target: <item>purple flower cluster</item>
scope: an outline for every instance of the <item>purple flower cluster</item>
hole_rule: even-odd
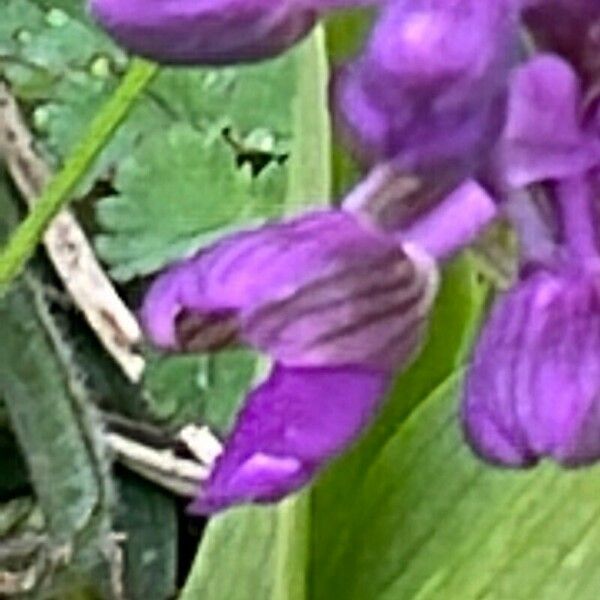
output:
[[[467,442],[482,459],[504,466],[528,466],[547,456],[568,467],[600,459],[600,241],[596,230],[600,177],[600,2],[596,0],[132,0],[91,0],[92,13],[125,48],[168,64],[229,64],[266,58],[282,52],[306,34],[317,19],[329,10],[375,4],[378,18],[360,56],[339,70],[332,83],[331,108],[341,133],[368,171],[364,180],[344,198],[340,209],[324,210],[229,237],[172,267],[155,281],[144,302],[141,315],[148,336],[157,346],[170,351],[211,351],[242,342],[272,357],[271,375],[250,394],[193,507],[197,512],[214,512],[240,502],[272,502],[301,487],[357,437],[375,415],[394,373],[407,365],[421,345],[437,287],[439,263],[466,246],[499,214],[511,219],[520,239],[520,276],[511,289],[498,299],[476,345],[467,376],[461,418]]]

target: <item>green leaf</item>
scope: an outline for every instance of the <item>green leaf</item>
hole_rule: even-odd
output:
[[[167,600],[174,597],[176,580],[177,536],[177,518],[175,502],[173,498],[144,480],[125,472],[119,478],[119,509],[116,525],[119,531],[124,533],[126,537],[124,544],[125,578],[125,597],[129,600]]]
[[[282,502],[278,507],[243,507],[235,509],[210,521],[205,537],[189,578],[179,600],[193,600],[200,598],[207,600],[264,600],[299,600],[306,598],[304,573],[306,564],[308,501],[306,496],[300,495]],[[234,572],[236,577],[226,576]]]
[[[107,465],[96,438],[97,424],[92,422],[77,385],[61,356],[52,329],[51,318],[43,302],[41,288],[28,277],[26,281],[18,280],[0,303],[0,332],[3,342],[0,346],[0,393],[4,397],[11,423],[26,460],[35,492],[45,517],[52,544],[66,544],[74,550],[73,560],[56,574],[62,585],[71,586],[79,576],[105,590],[111,589],[110,566],[107,554],[110,534],[109,505],[110,487],[106,479]]]
[[[57,536],[71,536],[90,518],[100,494],[93,466],[73,412],[69,390],[53,348],[39,316],[33,295],[25,283],[20,282],[0,303],[0,393],[3,397],[10,421],[25,452],[38,495],[42,498],[51,531]],[[1,233],[4,238],[15,221],[16,209],[5,179],[0,179],[0,212],[2,216]]]
[[[231,127],[242,139],[256,130],[262,130],[267,134],[271,145],[262,150],[283,149],[289,142],[292,128],[291,121],[291,106],[296,84],[296,65],[302,52],[296,49],[278,58],[258,64],[214,69],[192,68],[163,69],[153,88],[153,98],[176,119],[185,122],[205,131],[219,131],[226,126]]]
[[[97,247],[102,257],[113,266],[112,273],[117,279],[129,279],[136,275],[152,272],[206,243],[233,222],[239,223],[259,216],[264,197],[254,201],[270,183],[270,172],[253,179],[247,171],[236,169],[234,156],[220,138],[208,140],[189,125],[177,124],[147,138],[133,155],[122,162],[114,182],[119,195],[103,200],[98,209],[99,222],[108,233],[98,238]]]
[[[509,472],[483,465],[473,457],[462,439],[456,417],[457,404],[461,393],[461,377],[455,375],[446,380],[397,431],[364,473],[361,486],[355,493],[360,510],[346,538],[344,553],[336,569],[327,574],[315,572],[311,598],[331,598],[334,593],[350,600],[413,598],[425,599],[450,598],[472,599],[481,598],[521,600],[540,599],[583,600],[596,598],[600,575],[597,565],[600,558],[600,512],[597,505],[600,488],[600,470],[596,468],[565,472],[552,466],[545,466],[526,472]]]
[[[0,462],[0,475],[9,477],[8,485],[3,480],[0,490],[2,494],[17,491],[28,483],[22,468],[22,455],[27,466],[32,486],[45,518],[45,526],[50,540],[49,555],[59,546],[73,552],[69,560],[53,567],[52,577],[45,581],[44,594],[53,585],[60,586],[59,597],[68,598],[70,593],[91,587],[108,594],[112,587],[112,568],[110,552],[114,548],[110,536],[111,487],[108,475],[108,460],[98,438],[99,425],[95,420],[81,384],[81,373],[73,367],[69,348],[63,341],[45,300],[45,288],[30,272],[16,281],[0,302],[0,394],[9,425],[19,443],[19,450],[15,447],[12,437],[0,428],[0,443],[5,451]],[[0,240],[6,236],[16,221],[15,200],[3,174],[0,170]]]
[[[215,355],[150,356],[144,376],[144,395],[150,414],[154,419],[168,423],[172,427],[181,426],[192,421],[206,423],[219,432],[224,433],[228,431],[253,377],[256,366],[256,355],[248,349],[228,350]]]
[[[252,381],[259,362],[257,354],[249,350],[241,349],[221,353],[209,359],[208,375],[203,390],[203,409],[202,420],[223,435],[231,429],[236,415],[244,399]]]
[[[296,91],[292,105],[293,109],[292,118],[293,132],[289,168],[290,172],[285,214],[293,214],[304,211],[308,205],[328,205],[331,192],[331,168],[330,159],[331,137],[331,126],[328,108],[328,91],[329,69],[324,48],[324,30],[320,27],[296,50],[298,61]]]

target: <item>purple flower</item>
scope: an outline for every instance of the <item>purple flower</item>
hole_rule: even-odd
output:
[[[276,364],[268,380],[251,393],[195,507],[210,512],[241,501],[272,502],[302,485],[358,435],[375,411],[394,370],[404,365],[422,341],[426,320],[435,292],[437,279],[434,261],[410,243],[403,244],[358,221],[353,215],[339,211],[326,211],[231,236],[217,245],[176,266],[157,279],[145,299],[141,318],[151,339],[161,347],[174,350],[212,350],[240,340],[271,355]]]
[[[542,457],[548,457],[566,466],[576,466],[600,459],[600,280],[598,272],[584,272],[564,267],[555,269],[538,269],[533,272],[498,302],[481,335],[469,370],[462,419],[467,438],[477,454],[489,461],[501,465],[519,467],[532,465]]]
[[[476,453],[492,463],[516,467],[532,465],[545,456],[569,467],[588,463],[600,459],[600,257],[596,227],[597,168],[600,161],[600,143],[594,123],[585,107],[580,77],[569,63],[556,55],[542,54],[531,59],[512,74],[507,121],[494,159],[498,177],[523,206],[510,213],[522,235],[522,278],[498,301],[480,335],[468,373],[462,417],[465,434]],[[547,217],[544,221],[533,203],[528,204],[525,187],[544,183]],[[561,2],[539,2],[536,7],[560,6]]]
[[[518,14],[512,0],[437,0],[401,1],[388,3],[377,23],[363,55],[340,72],[333,86],[333,102],[341,128],[362,158],[368,163],[391,159],[399,169],[409,171],[443,169],[470,171],[487,156],[502,127],[507,75],[516,55]]]
[[[90,0],[90,10],[99,23],[123,46],[135,53],[166,64],[190,64],[219,65],[255,61],[274,56],[287,49],[308,33],[322,10],[362,4],[376,4],[377,0],[192,0]]]
[[[586,464],[600,459],[600,259],[595,200],[597,188],[596,171],[600,158],[598,140],[583,119],[578,80],[570,66],[558,57],[542,56],[535,58],[516,72],[512,83],[509,115],[501,146],[503,177],[513,189],[544,181],[550,221],[531,223],[536,211],[513,212],[517,227],[523,234],[523,272],[521,278],[507,294],[497,302],[475,348],[468,374],[462,417],[465,434],[476,453],[492,463],[516,467],[529,466],[546,456],[568,467]],[[543,251],[535,246],[546,245]]]

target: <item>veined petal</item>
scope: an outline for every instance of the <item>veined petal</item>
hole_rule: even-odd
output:
[[[250,394],[221,455],[218,459],[207,482],[203,486],[197,499],[190,509],[194,512],[211,513],[239,503],[276,501],[295,491],[312,479],[319,470],[353,441],[372,418],[382,398],[389,381],[389,375],[381,371],[349,366],[334,368],[291,368],[276,365],[269,378]]]
[[[423,336],[426,319],[437,288],[437,270],[433,260],[418,248],[400,243],[359,223],[353,215],[339,211],[325,211],[231,237],[159,277],[148,294],[142,310],[142,319],[151,338],[165,347],[198,350],[214,348],[220,340],[240,338],[289,365],[304,366],[360,364],[389,369],[401,366],[418,346]]]
[[[509,466],[528,466],[543,457],[549,457],[566,466],[575,466],[592,462],[600,458],[600,287],[596,274],[566,271],[553,272],[542,270],[534,273],[510,292],[497,305],[483,331],[475,350],[468,377],[462,416],[467,438],[476,452],[488,461]]]
[[[278,360],[286,364],[303,365],[326,365],[361,364],[390,369],[401,367],[414,353],[424,338],[427,320],[437,287],[437,271],[431,258],[416,247],[405,245],[403,250],[398,249],[383,255],[375,261],[351,261],[340,268],[313,279],[295,293],[251,311],[244,316],[242,327],[246,338],[255,346],[270,353]]]
[[[90,10],[99,23],[123,46],[135,53],[163,63],[219,65],[258,60],[278,54],[289,47],[309,32],[313,25],[317,15],[315,10],[299,8],[294,0],[90,0]]]

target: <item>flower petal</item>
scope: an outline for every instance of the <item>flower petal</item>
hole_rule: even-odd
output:
[[[560,271],[556,273],[542,270],[532,274],[498,303],[484,329],[477,345],[469,372],[462,415],[466,434],[475,451],[489,461],[510,466],[527,466],[542,457],[549,457],[566,466],[585,464],[600,459],[600,287],[596,276],[588,273]]]
[[[158,279],[148,294],[142,310],[142,320],[151,338],[166,348],[209,349],[224,341],[240,338],[289,365],[304,366],[360,364],[389,369],[400,366],[414,351],[423,337],[425,321],[437,288],[437,270],[432,258],[415,248],[404,247],[392,238],[361,225],[353,215],[339,211],[326,211],[230,237],[211,249],[179,265]]]
[[[597,138],[584,132],[579,121],[581,94],[578,78],[568,63],[554,55],[539,55],[515,71],[511,84],[508,117],[500,148],[501,159],[508,184],[515,188],[546,180],[574,176],[599,163],[600,142]]]
[[[361,158],[369,163],[392,159],[400,169],[411,171],[436,169],[471,170],[484,158],[502,128],[508,71],[515,57],[517,24],[517,13],[511,0],[465,1],[434,0],[429,2],[389,2],[379,19],[363,56],[340,72],[333,86],[333,103],[338,122]]]
[[[90,5],[91,12],[101,25],[122,45],[135,53],[163,63],[219,65],[258,60],[278,54],[289,47],[309,32],[316,19],[316,10],[299,9],[295,3],[288,0],[91,0]]]
[[[477,182],[469,179],[454,189],[433,208],[415,221],[398,234],[398,239],[405,241],[411,241],[437,259],[447,258],[465,247],[478,237],[498,214],[497,204],[493,197]]]
[[[235,504],[247,502],[270,502],[278,500],[295,491],[312,479],[316,472],[353,441],[372,418],[382,398],[389,381],[389,375],[383,372],[357,367],[321,368],[290,368],[276,365],[268,380],[252,392],[240,414],[222,455],[218,459],[208,480],[191,508],[192,512],[207,513],[214,512]]]

